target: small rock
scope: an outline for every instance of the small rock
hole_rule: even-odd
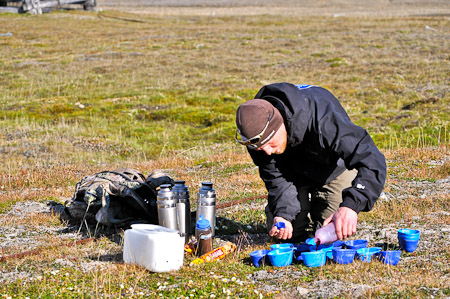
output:
[[[388,201],[389,199],[388,193],[382,192],[379,197],[381,200]]]
[[[364,296],[364,295],[371,287],[367,285],[359,285],[353,290],[352,294],[353,296],[351,297],[358,298]]]
[[[297,287],[296,289],[298,293],[298,295],[303,296],[301,295],[305,295],[310,292],[310,290],[306,288],[301,287]]]
[[[57,259],[53,262],[56,263],[62,266],[67,267],[74,267],[75,264],[72,262],[68,260],[64,259]]]
[[[435,181],[435,184],[441,184],[450,183],[450,177],[446,177],[448,178],[442,179]]]

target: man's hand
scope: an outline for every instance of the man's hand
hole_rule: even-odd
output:
[[[280,239],[286,240],[291,238],[293,233],[293,228],[291,222],[281,217],[276,216],[278,217],[274,217],[273,224],[273,225],[269,233],[270,236],[274,236],[275,238]],[[275,225],[275,224],[279,222],[284,222],[285,224],[285,228],[278,229]]]
[[[323,226],[324,226],[331,222],[334,222],[336,229],[336,233],[339,240],[345,239],[356,233],[356,230],[358,217],[357,213],[353,210],[349,208],[345,207],[340,207],[336,212],[331,215],[323,222]]]

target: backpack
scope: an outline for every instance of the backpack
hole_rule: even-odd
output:
[[[99,223],[108,226],[116,226],[123,227],[128,226],[132,223],[143,223],[158,224],[157,197],[157,190],[160,185],[165,184],[169,184],[174,185],[174,180],[169,176],[159,171],[151,173],[147,178],[140,172],[134,169],[127,168],[124,168],[112,171],[104,171],[85,177],[76,184],[74,193],[72,198],[65,203],[64,208],[64,216],[61,218],[70,222],[81,223],[85,221],[90,224]]]

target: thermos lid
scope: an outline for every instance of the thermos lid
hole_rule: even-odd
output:
[[[211,227],[209,220],[203,218],[203,215],[201,215],[200,214],[199,219],[196,224],[196,228],[199,229],[206,229]]]
[[[184,194],[189,193],[187,186],[185,186],[185,181],[183,180],[177,180],[179,181],[175,181],[175,184],[172,189],[173,192],[179,194]]]
[[[202,187],[200,188],[208,190],[214,189],[212,188],[213,184],[212,182],[202,182]]]

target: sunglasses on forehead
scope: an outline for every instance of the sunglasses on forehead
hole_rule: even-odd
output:
[[[241,134],[238,128],[235,135],[235,140],[241,144],[244,145],[252,145],[250,146],[256,147],[256,145],[255,144],[259,142],[267,129],[271,119],[271,115],[270,115],[266,124],[263,130],[257,135],[251,138],[247,139],[243,136]],[[238,137],[239,134],[240,140]]]

